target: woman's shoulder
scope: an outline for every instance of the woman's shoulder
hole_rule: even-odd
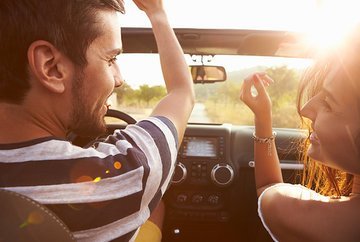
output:
[[[352,225],[360,223],[360,213],[358,208],[360,204],[358,200],[346,198],[336,199],[319,194],[312,190],[301,185],[296,185],[281,183],[269,187],[264,190],[259,197],[259,215],[265,226],[279,239],[291,240],[293,236],[307,240],[317,239],[321,242],[325,237],[336,238],[340,235],[345,237],[348,235],[353,238],[360,235],[357,229]],[[324,223],[325,219],[328,222]]]
[[[259,201],[261,202],[261,201],[264,197],[268,197],[272,198],[277,195],[278,199],[282,197],[286,198],[295,199],[305,200],[326,201],[330,201],[331,197],[324,196],[304,186],[299,184],[282,183],[278,183],[273,185],[272,185],[263,190],[263,191],[259,197]]]

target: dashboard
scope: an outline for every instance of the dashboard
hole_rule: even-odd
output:
[[[183,157],[198,157],[215,158],[219,157],[224,154],[223,153],[224,143],[224,138],[222,137],[210,137],[190,136],[185,136],[182,142],[183,143],[181,147],[180,154]]]
[[[209,177],[213,183],[220,186],[230,184],[234,176],[233,168],[226,163],[225,140],[226,140],[224,135],[214,136],[195,136],[189,135],[184,137],[183,141],[178,154],[178,162],[175,170],[175,174],[172,180],[172,184],[178,184],[184,181],[188,178],[188,183],[193,184],[207,184]]]
[[[196,242],[200,241],[215,242],[236,242],[240,241],[271,242],[271,238],[263,227],[257,213],[257,198],[254,174],[255,163],[254,158],[253,140],[252,135],[254,131],[254,126],[240,126],[228,124],[188,124],[183,140],[178,150],[176,167],[170,185],[163,198],[166,208],[162,242]],[[285,182],[294,183],[299,183],[301,178],[300,173],[304,166],[299,161],[298,145],[306,138],[306,133],[302,130],[297,129],[273,128],[278,133],[275,141],[283,176]],[[117,125],[108,125],[110,134],[114,129],[121,128]]]
[[[236,171],[231,159],[229,146],[231,137],[231,126],[216,126],[211,128],[211,133],[206,126],[188,126],[181,145],[179,149],[177,163],[172,180],[172,185],[168,192],[167,197],[171,205],[168,210],[173,220],[190,219],[196,221],[222,221],[228,219],[227,211],[225,203],[228,198],[227,193],[225,188],[230,186],[234,180]]]
[[[254,170],[253,143],[252,134],[254,130],[254,126],[208,125],[188,124],[184,137],[178,151],[177,162],[171,185],[164,197],[166,205],[166,218],[165,241],[176,241],[176,238],[181,238],[181,241],[199,241],[204,239],[203,234],[207,236],[206,241],[222,241],[222,237],[226,231],[229,241],[238,241],[239,229],[253,238],[255,234],[262,234],[260,241],[268,237],[265,231],[256,231],[262,227],[257,215],[257,200],[254,176]],[[306,136],[302,130],[283,129],[274,129],[277,133],[276,144],[285,182],[295,182],[299,173],[303,167],[298,160],[299,156],[297,146]]]

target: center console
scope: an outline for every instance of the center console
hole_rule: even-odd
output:
[[[234,171],[230,163],[228,161],[227,163],[225,146],[226,135],[213,136],[206,136],[186,135],[184,138],[178,154],[178,162],[175,170],[175,174],[172,180],[173,184],[180,184],[186,180],[188,184],[199,185],[210,185],[211,183],[218,186],[225,186],[230,185],[234,178]]]
[[[171,188],[167,191],[166,195],[170,206],[166,209],[171,215],[171,219],[181,219],[201,221],[226,222],[229,218],[230,214],[225,207],[229,198],[228,191],[236,176],[236,170],[233,165],[230,158],[230,130],[231,126],[221,125],[216,127],[212,126],[211,129],[206,126],[197,126],[194,130],[190,124],[187,129],[178,153],[177,162],[174,175],[173,175]]]

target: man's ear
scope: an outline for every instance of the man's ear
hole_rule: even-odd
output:
[[[32,74],[38,81],[41,84],[50,91],[56,93],[63,93],[66,87],[65,83],[72,73],[71,72],[71,66],[72,62],[62,53],[50,43],[46,41],[42,40],[35,41],[29,46],[27,54],[29,64],[29,68]]]

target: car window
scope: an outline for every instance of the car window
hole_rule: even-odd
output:
[[[253,116],[251,112],[243,103],[239,101],[239,93],[242,81],[247,76],[255,71],[265,71],[276,81],[272,86],[268,88],[273,104],[274,126],[294,128],[299,127],[300,120],[296,112],[295,101],[297,88],[300,76],[304,69],[309,66],[312,62],[308,59],[261,56],[216,55],[212,57],[204,58],[207,64],[218,65],[224,66],[227,72],[227,80],[224,82],[205,84],[195,84],[196,103],[189,121],[191,123],[229,123],[243,125],[253,125]],[[148,116],[156,103],[167,93],[163,82],[158,55],[154,54],[121,54],[118,61],[126,83],[121,87],[116,89],[114,93],[110,99],[111,107],[127,113],[139,120]],[[186,55],[186,59],[189,65],[194,64],[199,64],[199,56],[194,56]]]

